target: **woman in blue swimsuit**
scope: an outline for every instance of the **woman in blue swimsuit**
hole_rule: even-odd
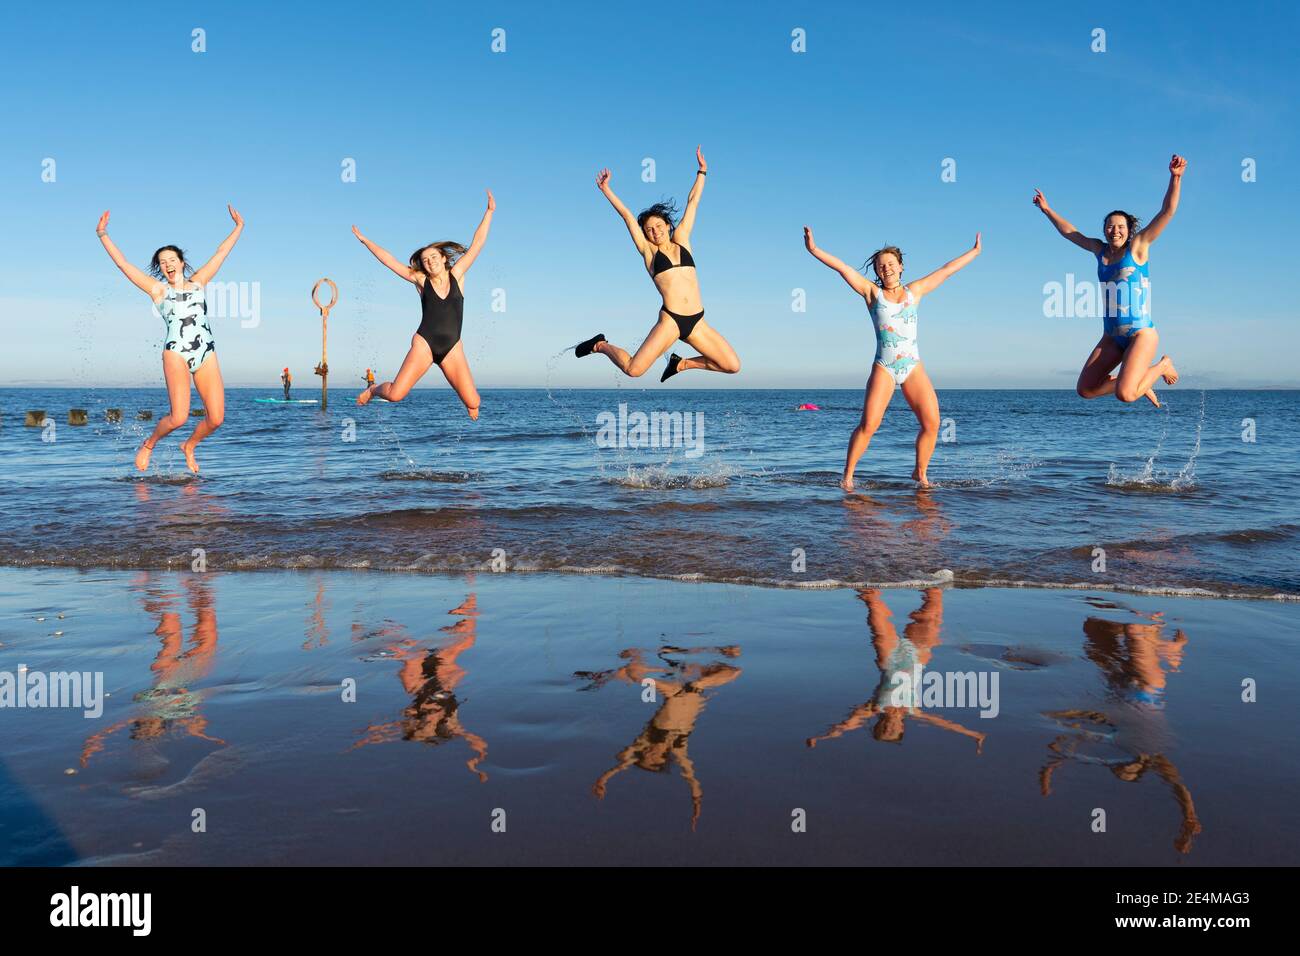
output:
[[[224,418],[224,388],[207,313],[205,286],[216,274],[243,231],[243,219],[230,205],[227,206],[235,227],[207,263],[194,272],[179,247],[169,244],[153,253],[149,275],[128,262],[107,234],[110,212],[103,213],[95,230],[105,249],[121,271],[153,300],[156,312],[165,322],[166,329],[162,354],[164,375],[170,403],[170,413],[160,418],[151,436],[142,444],[135,457],[135,466],[146,472],[156,441],[185,424],[190,415],[191,375],[207,412],[188,440],[180,444],[190,471],[200,471],[194,453],[196,445],[221,426]]]
[[[1109,213],[1103,223],[1104,240],[1083,236],[1075,226],[1051,209],[1041,191],[1036,190],[1033,200],[1062,236],[1096,256],[1104,322],[1103,335],[1084,364],[1075,389],[1082,398],[1090,399],[1114,393],[1117,399],[1128,404],[1144,396],[1159,408],[1159,401],[1152,386],[1159,377],[1172,386],[1178,381],[1178,373],[1168,354],[1152,365],[1160,341],[1150,316],[1149,248],[1176,213],[1186,160],[1175,153],[1169,164],[1170,179],[1160,212],[1144,229],[1138,229],[1138,218],[1120,210]],[[1121,367],[1118,376],[1111,374],[1117,365]]]
[[[918,421],[913,478],[922,488],[930,487],[927,475],[928,464],[935,448],[940,422],[937,394],[919,357],[917,346],[917,305],[922,298],[975,259],[982,250],[979,232],[971,249],[931,273],[906,285],[901,282],[903,270],[902,251],[891,245],[876,251],[868,260],[878,279],[874,283],[854,268],[817,246],[810,227],[803,227],[806,249],[819,261],[838,272],[856,293],[864,298],[871,316],[877,341],[875,357],[865,394],[861,419],[851,435],[840,487],[845,491],[854,491],[854,471],[880,424],[896,389],[900,389]]]
[[[657,322],[634,355],[606,341],[604,334],[598,334],[575,347],[575,355],[580,358],[596,352],[605,354],[621,372],[631,377],[641,377],[679,338],[700,353],[686,359],[673,352],[661,377],[661,382],[683,370],[698,369],[734,374],[740,370],[740,360],[730,345],[705,319],[696,267],[689,244],[707,172],[707,164],[697,146],[697,174],[680,221],[674,224],[675,210],[671,203],[656,203],[635,218],[609,186],[611,172],[604,168],[595,180],[598,187],[623,220],[662,300]]]

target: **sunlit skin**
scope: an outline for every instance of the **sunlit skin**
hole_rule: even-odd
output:
[[[231,232],[208,261],[185,280],[185,262],[169,249],[159,255],[159,267],[163,275],[162,281],[129,263],[107,234],[110,212],[106,210],[99,219],[96,232],[112,260],[134,285],[150,296],[156,307],[165,296],[169,285],[178,290],[205,287],[215,276],[242,233],[245,221],[229,204],[228,211],[235,224]],[[169,413],[160,418],[153,432],[136,453],[135,465],[142,473],[148,469],[153,449],[161,438],[184,425],[190,416],[191,374],[185,361],[178,353],[162,349],[162,364],[170,405]],[[189,438],[180,446],[190,471],[197,474],[200,469],[194,453],[197,445],[221,426],[224,420],[224,388],[217,356],[213,352],[193,374],[193,383],[203,402],[205,413]]]
[[[665,309],[684,315],[693,315],[704,310],[695,267],[673,268],[653,276],[653,263],[656,251],[661,251],[674,265],[681,261],[678,245],[693,253],[691,238],[708,168],[701,149],[697,146],[698,171],[681,218],[675,229],[661,217],[649,216],[642,229],[636,218],[612,190],[610,169],[602,169],[595,180],[597,186],[622,219],[662,299],[662,307],[656,323],[634,355],[608,342],[599,342],[592,350],[606,355],[619,370],[631,377],[643,376],[679,338],[679,327]],[[677,371],[699,369],[734,374],[740,371],[740,360],[727,340],[702,317],[696,324],[686,342],[700,354],[681,359]]]
[[[460,605],[447,613],[461,619],[440,629],[454,638],[432,650],[422,643],[408,638],[401,626],[384,628],[385,635],[395,638],[385,649],[401,664],[399,678],[405,692],[413,698],[411,704],[404,709],[401,719],[367,726],[353,748],[403,739],[436,745],[448,740],[463,738],[474,755],[466,761],[466,767],[484,783],[489,776],[478,768],[489,752],[486,740],[465,728],[460,721],[460,703],[455,694],[456,688],[467,675],[457,658],[475,645],[477,608],[476,594],[470,593]]]
[[[1123,782],[1136,782],[1150,769],[1169,787],[1183,818],[1173,846],[1183,855],[1190,851],[1193,839],[1202,829],[1191,794],[1171,760],[1163,754],[1146,752],[1146,744],[1105,714],[1095,710],[1075,709],[1052,712],[1046,715],[1071,731],[1057,736],[1047,747],[1052,755],[1039,772],[1040,793],[1051,796],[1053,778],[1058,768],[1068,761],[1084,764],[1102,764]],[[1179,671],[1189,642],[1186,633],[1178,628],[1167,638],[1162,614],[1134,614],[1152,623],[1120,622],[1091,616],[1084,621],[1084,656],[1098,666],[1106,685],[1120,700],[1118,713],[1131,717],[1136,712],[1153,719],[1159,713],[1148,710],[1152,701],[1133,700],[1135,692],[1146,698],[1159,698],[1165,690],[1167,674]],[[1087,751],[1109,746],[1128,752],[1126,756],[1106,760]]]
[[[654,772],[665,770],[671,760],[677,762],[691,794],[692,806],[691,826],[694,831],[702,811],[703,789],[688,751],[689,738],[708,700],[703,692],[729,684],[742,674],[740,667],[720,662],[703,665],[674,660],[678,656],[717,653],[733,659],[741,655],[738,645],[719,647],[660,647],[657,656],[667,667],[648,664],[641,649],[626,649],[619,655],[630,662],[617,669],[595,672],[581,672],[577,675],[591,680],[589,687],[600,687],[613,679],[640,686],[648,678],[654,681],[655,694],[662,702],[655,714],[635,740],[617,754],[615,766],[604,772],[593,786],[593,795],[603,800],[610,781],[618,774],[634,766]]]
[[[207,735],[207,719],[198,711],[206,692],[193,690],[193,685],[208,675],[215,661],[218,639],[215,603],[209,586],[194,577],[184,578],[189,607],[195,618],[190,647],[185,649],[182,619],[172,593],[154,585],[153,576],[145,572],[134,585],[143,591],[142,604],[147,615],[158,615],[159,623],[154,632],[162,644],[150,669],[155,673],[153,688],[135,695],[142,712],[118,722],[90,736],[83,745],[80,761],[82,768],[87,767],[92,757],[104,749],[110,737],[119,730],[129,726],[131,740],[158,740],[176,728],[188,736],[223,745],[226,741]]]
[[[401,278],[415,285],[420,292],[430,283],[433,293],[444,299],[451,291],[451,276],[465,293],[465,276],[481,252],[488,236],[496,206],[493,194],[488,190],[486,210],[466,252],[449,265],[448,257],[438,248],[431,246],[422,250],[419,258],[420,269],[416,270],[364,236],[356,225],[352,227],[353,233],[379,261]],[[369,384],[357,397],[357,405],[365,405],[375,396],[394,403],[403,400],[435,363],[429,343],[417,332],[412,335],[410,347],[394,379],[377,385]],[[472,421],[478,419],[481,402],[465,355],[463,337],[450,351],[439,366],[445,378],[465,406]]]
[[[804,226],[804,246],[814,257],[838,273],[854,291],[863,297],[869,309],[880,295],[893,304],[904,302],[909,288],[918,307],[923,296],[935,290],[950,277],[971,263],[982,251],[980,233],[976,234],[974,246],[965,253],[925,276],[904,286],[902,282],[903,266],[895,254],[887,252],[878,254],[871,264],[880,284],[873,283],[860,272],[816,245],[812,227]],[[923,362],[918,362],[900,387],[904,397],[918,421],[918,432],[915,444],[915,466],[911,478],[924,488],[929,487],[928,466],[936,444],[940,422],[938,399]],[[872,369],[866,388],[861,419],[851,434],[840,486],[846,492],[854,491],[854,471],[879,427],[894,393],[895,383],[888,371],[876,362]]]
[[[826,733],[806,739],[806,745],[811,748],[823,741],[837,738],[861,727],[874,716],[879,717],[872,736],[877,740],[888,742],[902,742],[907,717],[974,739],[977,754],[981,753],[987,734],[974,731],[948,719],[923,711],[920,707],[880,706],[874,696],[870,701],[855,707],[848,717],[834,725]],[[934,648],[940,644],[943,619],[943,591],[939,588],[930,588],[923,593],[922,606],[909,615],[910,620],[903,635],[917,650],[917,661],[923,668],[931,660]],[[882,676],[888,677],[888,661],[901,640],[892,622],[892,614],[877,589],[862,589],[857,595],[868,607],[868,623],[876,656],[875,663]]]
[[[1082,368],[1076,387],[1077,394],[1086,400],[1112,394],[1120,401],[1130,403],[1144,397],[1158,407],[1160,403],[1153,387],[1158,378],[1171,386],[1179,380],[1177,369],[1167,354],[1152,364],[1160,343],[1158,331],[1153,328],[1137,330],[1126,348],[1122,349],[1104,333]],[[1151,244],[1159,237],[1176,213],[1181,193],[1181,180],[1187,165],[1185,158],[1176,154],[1169,161],[1170,179],[1161,209],[1148,225],[1130,236],[1128,221],[1121,215],[1109,215],[1103,223],[1104,240],[1085,236],[1071,223],[1051,208],[1041,190],[1035,190],[1033,201],[1064,238],[1093,254],[1103,253],[1103,263],[1110,265],[1121,260],[1130,244],[1134,261],[1141,265],[1148,261]],[[1118,375],[1112,374],[1117,365],[1121,367]]]

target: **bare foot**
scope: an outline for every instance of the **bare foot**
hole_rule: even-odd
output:
[[[473,408],[467,408],[468,413],[471,420],[478,420],[480,407],[475,407]]]
[[[1160,408],[1161,404],[1153,388],[1148,390],[1145,396],[1156,408]]]
[[[369,386],[359,394],[356,400],[356,404],[359,406],[364,406],[370,401],[373,396],[373,386]]]
[[[153,447],[144,442],[137,452],[135,459],[135,467],[142,472],[147,471],[150,461]]]
[[[933,486],[928,480],[926,476],[920,473],[919,468],[914,468],[911,478],[915,481],[917,481],[922,488],[932,488]]]
[[[1161,361],[1167,365],[1167,370],[1162,375],[1163,380],[1169,385],[1173,385],[1177,383],[1179,379],[1179,375],[1172,361],[1166,354]]]
[[[187,465],[194,474],[199,474],[199,467],[194,454],[194,447],[186,443],[182,443],[180,447],[185,457]]]
[[[847,492],[852,492],[854,489],[853,479],[851,475],[846,475],[841,478],[840,485],[841,489]]]

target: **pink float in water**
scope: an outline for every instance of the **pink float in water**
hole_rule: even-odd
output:
[[[805,403],[797,406],[796,410],[820,410],[820,407],[818,405],[810,403]]]

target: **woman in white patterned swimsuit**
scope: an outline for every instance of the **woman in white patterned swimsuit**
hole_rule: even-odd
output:
[[[920,360],[916,343],[918,301],[976,258],[982,249],[978,232],[973,248],[935,271],[905,286],[901,284],[902,252],[891,245],[874,252],[869,260],[878,278],[875,284],[847,264],[816,246],[811,229],[805,225],[804,234],[806,249],[823,263],[840,273],[847,283],[865,299],[876,330],[877,348],[871,376],[867,384],[861,420],[851,435],[841,487],[852,492],[855,467],[880,424],[896,387],[900,387],[919,424],[915,449],[916,463],[912,478],[923,487],[930,487],[926,471],[937,440],[940,419],[937,395]]]
[[[242,233],[243,220],[231,206],[227,206],[235,226],[208,262],[193,272],[180,248],[171,244],[158,249],[152,257],[149,275],[128,262],[107,234],[109,211],[101,216],[96,231],[106,251],[121,271],[153,300],[156,313],[165,321],[166,329],[162,354],[164,375],[170,403],[170,413],[160,418],[153,432],[136,453],[135,464],[140,471],[147,471],[152,451],[159,439],[182,426],[189,419],[191,375],[203,402],[206,414],[189,438],[180,446],[192,473],[200,471],[194,453],[196,445],[223,424],[224,412],[224,388],[208,321],[204,287],[213,278]]]

